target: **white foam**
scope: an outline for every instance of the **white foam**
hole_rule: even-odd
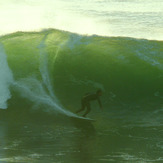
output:
[[[13,81],[13,76],[12,72],[9,67],[8,64],[7,59],[7,55],[6,57],[5,51],[2,45],[0,43],[0,109],[6,109],[7,107],[7,100],[11,98],[10,87],[10,85],[13,83],[14,79]]]

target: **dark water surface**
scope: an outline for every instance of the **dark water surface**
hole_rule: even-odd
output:
[[[102,120],[102,116],[93,123],[76,120],[67,119],[57,120],[49,118],[48,120],[43,119],[35,120],[31,118],[26,121],[19,122],[12,120],[0,120],[0,162],[22,162],[63,163],[75,163],[80,162],[91,163],[98,162],[96,163],[107,162],[122,162],[135,163],[139,162],[144,163],[149,162],[151,163],[156,162],[161,163],[163,160],[163,139],[162,141],[163,131],[162,126],[153,126],[142,124],[134,124],[130,121],[127,122],[119,119],[107,119]]]

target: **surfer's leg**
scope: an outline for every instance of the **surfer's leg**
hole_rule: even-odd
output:
[[[82,110],[83,112],[86,106],[83,100],[81,103],[81,109],[80,109],[77,111],[75,112],[77,113],[81,112]]]
[[[85,117],[91,110],[90,104],[89,103],[85,106],[87,106],[87,109],[84,115],[82,116]]]

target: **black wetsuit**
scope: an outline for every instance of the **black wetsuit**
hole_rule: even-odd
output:
[[[87,107],[87,110],[83,116],[86,116],[90,111],[91,110],[90,105],[90,101],[92,101],[97,100],[101,108],[102,106],[98,93],[97,95],[97,93],[89,94],[91,93],[84,95],[81,101],[81,109],[76,112],[77,113],[82,111],[86,108],[84,107]]]

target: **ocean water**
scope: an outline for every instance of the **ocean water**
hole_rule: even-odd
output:
[[[0,12],[3,16],[1,29],[0,44],[0,163],[10,162],[33,163],[74,163],[78,162],[95,163],[111,162],[116,163],[161,163],[163,160],[163,122],[162,118],[163,106],[163,69],[162,12],[162,3],[160,0],[154,1],[148,0],[144,2],[137,0],[132,1],[126,0],[105,0],[85,1],[80,2],[75,0],[67,2],[65,1],[41,1],[38,3],[32,0],[26,1],[8,1],[0,2]],[[94,92],[99,88],[104,91],[101,99],[104,110],[100,110],[97,101],[91,103],[91,111],[88,116],[96,121],[90,122],[78,119],[74,112],[80,108],[81,98],[86,92]],[[7,26],[9,20],[9,16],[12,20],[13,25]],[[25,27],[24,20],[29,25]],[[27,16],[23,19],[22,13]],[[32,13],[28,16],[29,11]]]

